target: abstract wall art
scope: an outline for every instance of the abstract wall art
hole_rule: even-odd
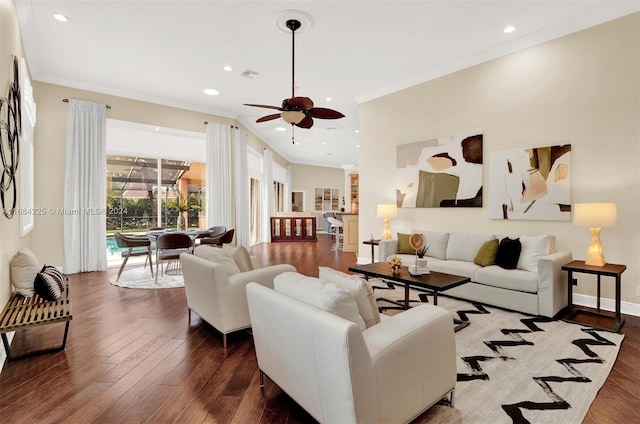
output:
[[[416,142],[397,146],[397,207],[437,208],[442,207],[482,207],[483,161],[483,133],[477,133],[446,137]]]
[[[571,217],[571,203],[570,199],[571,187],[571,144],[519,149],[491,152],[489,159],[489,214],[491,219],[540,220],[570,221]]]

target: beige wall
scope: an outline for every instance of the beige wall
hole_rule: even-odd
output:
[[[628,265],[622,280],[622,299],[640,304],[640,153],[639,148],[640,82],[640,13],[632,15],[531,48],[362,104],[360,108],[360,234],[381,235],[383,223],[375,217],[375,204],[395,202],[395,159],[396,145],[479,130],[484,132],[484,180],[485,206],[480,209],[444,209],[400,208],[398,219],[391,221],[392,232],[409,231],[414,228],[464,232],[531,235],[549,233],[556,235],[558,248],[572,251],[574,259],[584,259],[589,240],[588,229],[574,226],[571,222],[489,220],[487,203],[488,159],[492,151],[568,143],[572,143],[572,202],[615,202],[618,206],[618,227],[603,229],[601,237],[607,261]],[[577,293],[595,294],[595,285],[589,277],[580,275]],[[603,284],[603,296],[612,299],[615,295],[610,281]],[[367,246],[360,246],[359,257],[370,257],[370,251]]]
[[[314,199],[315,193],[315,188],[330,188],[339,190],[339,207],[343,207],[342,202],[342,198],[345,192],[345,171],[342,169],[308,165],[292,164],[292,190],[299,190],[305,192],[305,197],[304,212],[315,212],[315,203]]]
[[[24,57],[23,48],[13,1],[7,0],[0,0],[0,91],[0,97],[6,97],[8,88],[13,79],[13,56]],[[11,292],[9,262],[11,258],[20,247],[31,247],[31,233],[24,237],[20,237],[19,217],[17,214],[10,220],[0,213],[0,309],[6,303]],[[6,105],[2,107],[2,119],[6,119]],[[6,140],[6,134],[3,129],[3,140]],[[20,184],[19,177],[16,177],[16,184]]]

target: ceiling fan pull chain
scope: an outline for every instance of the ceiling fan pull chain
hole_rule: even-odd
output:
[[[295,126],[294,124],[291,124],[292,128],[292,135],[291,140],[292,138],[292,144],[295,144],[294,136],[294,132]]]

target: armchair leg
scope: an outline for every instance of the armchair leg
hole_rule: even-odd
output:
[[[263,389],[264,387],[264,373],[261,369],[259,372],[260,382],[260,388]]]
[[[452,390],[449,394],[449,405],[452,409],[454,406],[454,390]]]
[[[226,348],[227,346],[227,334],[223,334],[223,347]]]

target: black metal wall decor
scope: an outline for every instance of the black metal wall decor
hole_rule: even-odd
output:
[[[2,173],[0,177],[0,199],[2,206],[4,216],[10,219],[13,217],[16,209],[17,197],[16,176],[18,168],[20,143],[19,140],[21,133],[21,97],[19,81],[18,64],[17,57],[14,57],[13,66],[13,82],[10,84],[7,98],[0,99],[0,157],[2,164]],[[6,120],[2,120],[3,112],[3,105],[6,110]]]

